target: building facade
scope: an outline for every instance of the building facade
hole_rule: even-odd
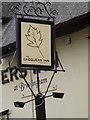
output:
[[[63,72],[58,72],[55,76],[49,89],[48,94],[49,95],[56,91],[59,92],[64,93],[64,95],[63,99],[56,99],[51,97],[46,99],[45,101],[46,107],[46,114],[47,118],[88,118],[88,87],[89,65],[88,58],[89,54],[88,50],[89,46],[89,24],[88,20],[89,18],[88,3],[54,3],[53,2],[52,6],[57,6],[58,13],[59,17],[57,18],[55,27],[56,41],[56,49],[58,53],[59,58],[63,66],[63,68],[67,71]],[[4,14],[2,28],[2,32],[4,36],[2,36],[3,43],[2,50],[2,56],[0,68],[1,73],[0,76],[1,80],[0,81],[0,98],[2,98],[0,101],[0,111],[2,115],[0,116],[11,118],[35,118],[36,116],[35,101],[25,104],[25,108],[17,108],[13,105],[15,101],[20,101],[24,102],[34,98],[23,79],[22,78],[17,68],[17,60],[15,55],[15,57],[12,66],[12,70],[10,73],[9,65],[12,60],[15,49],[16,42],[15,31],[15,25],[14,16],[12,19]],[[40,88],[42,93],[44,94],[49,82],[53,72],[47,71],[40,71]],[[33,90],[37,95],[37,84],[36,80],[37,76],[32,70],[27,70],[25,76],[25,77],[30,84]],[[62,11],[62,16],[61,18],[62,22],[60,22],[60,12],[59,10],[64,10],[68,9],[67,14]],[[72,16],[73,13],[76,13],[76,15],[74,14],[76,16]],[[3,7],[4,5],[8,3],[3,3]],[[74,6],[70,8],[71,4]],[[78,9],[75,9],[76,5]],[[59,66],[58,69],[62,69]],[[71,17],[69,16],[67,15],[71,15]],[[4,13],[6,13],[5,10]]]

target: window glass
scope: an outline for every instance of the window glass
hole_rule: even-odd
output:
[[[7,110],[0,113],[0,120],[8,120],[8,114],[9,110]]]

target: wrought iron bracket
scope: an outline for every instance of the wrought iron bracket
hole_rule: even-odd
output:
[[[47,18],[48,20],[53,19],[58,15],[58,14],[57,10],[56,10],[51,7],[52,3],[50,2],[25,2],[21,3],[18,3],[14,5],[16,6],[12,6],[10,10],[11,11],[12,11],[14,15],[21,15],[22,17],[26,16],[30,17],[34,17]]]

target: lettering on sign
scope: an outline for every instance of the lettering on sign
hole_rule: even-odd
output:
[[[1,71],[2,80],[2,84],[4,84],[9,83],[9,82],[14,80],[15,77],[15,80],[19,80],[19,78],[22,78],[27,76],[27,71],[25,70],[21,70],[23,76],[20,76],[22,75],[17,73],[19,73],[19,69],[15,66],[11,67],[9,67],[4,70]],[[8,76],[9,74],[9,78]]]
[[[20,90],[22,92],[29,87],[24,83],[22,82],[19,84],[14,86],[14,91],[16,91]],[[43,79],[42,78],[39,82],[40,84],[44,84],[47,83],[47,78]],[[29,82],[29,85],[33,84],[32,85],[32,86],[36,86],[37,89],[37,81],[32,81],[32,83]]]
[[[6,69],[1,71],[1,75],[2,75],[2,84],[7,84],[7,83],[12,82],[14,81],[14,78],[15,80],[18,80],[22,78],[27,76],[27,71],[26,70],[21,70],[22,73],[22,75],[20,74],[19,69],[16,66],[8,67]],[[24,90],[29,87],[24,83],[22,82],[20,84],[14,86],[14,91],[20,90],[21,92],[24,91]],[[40,84],[44,84],[47,83],[47,78],[41,79],[39,82]],[[37,81],[32,81],[32,83],[29,82],[30,85],[35,86],[37,88]],[[23,76],[22,75],[23,75]]]
[[[28,61],[41,63],[48,63],[51,62],[47,59],[43,59],[33,58],[35,59],[28,57],[30,56],[27,56],[23,58],[23,61]]]

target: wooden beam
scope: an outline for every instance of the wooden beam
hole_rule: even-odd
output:
[[[9,22],[12,18],[7,17],[3,17],[2,20],[2,24],[5,24]]]
[[[90,25],[90,21],[89,23],[90,19],[90,13],[83,15],[70,20],[63,23],[59,24],[55,26],[55,32],[56,30],[55,34],[56,32],[56,38],[63,36],[67,34],[69,34],[73,32],[77,31],[84,28],[85,27]]]

